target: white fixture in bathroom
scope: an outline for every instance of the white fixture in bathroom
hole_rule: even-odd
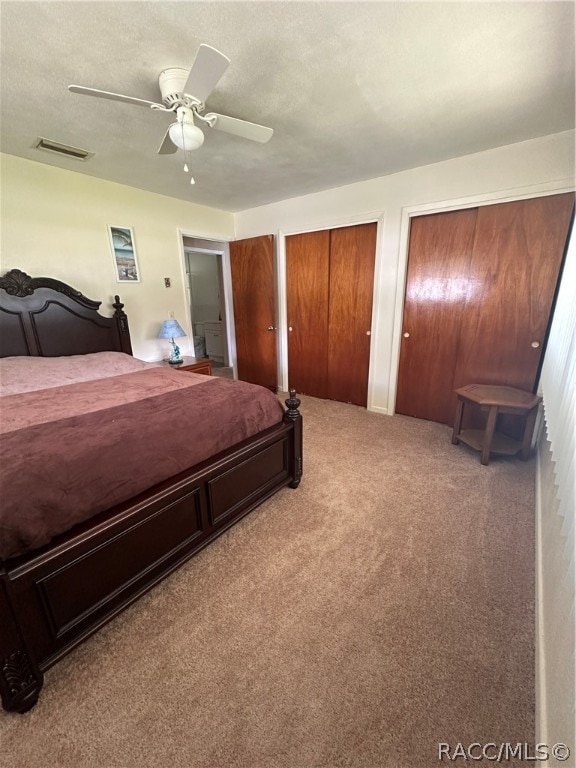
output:
[[[204,333],[206,344],[206,353],[209,358],[217,362],[224,362],[224,352],[222,336],[221,321],[204,322]]]

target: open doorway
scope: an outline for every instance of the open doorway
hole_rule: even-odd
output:
[[[184,261],[187,278],[191,327],[193,331],[193,341],[194,355],[199,358],[208,357],[212,362],[213,374],[233,378],[229,339],[229,331],[230,325],[224,284],[223,257],[228,247],[227,243],[205,240],[187,236],[183,236]]]

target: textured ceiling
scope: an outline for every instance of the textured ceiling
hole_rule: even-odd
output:
[[[574,4],[570,2],[186,2],[10,2],[1,2],[1,151],[182,199],[234,211],[560,131],[574,128]],[[71,94],[66,87],[74,83],[158,101],[157,75],[170,65],[189,68],[202,41],[216,47],[231,59],[231,65],[207,102],[208,109],[267,125],[276,131],[270,143],[262,145],[207,129],[205,144],[193,154],[194,188],[183,171],[181,154],[158,156],[156,152],[171,116],[141,107]],[[95,152],[85,164],[31,148],[38,135]]]

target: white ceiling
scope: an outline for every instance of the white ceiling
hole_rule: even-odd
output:
[[[574,128],[574,6],[573,2],[188,2],[4,2],[1,7],[1,151],[181,199],[234,211],[544,135]],[[74,83],[158,101],[157,75],[170,65],[189,68],[202,41],[216,47],[229,57],[232,63],[207,102],[209,109],[273,127],[275,134],[265,146],[207,129],[205,144],[193,154],[196,185],[191,187],[182,169],[182,154],[158,156],[156,152],[172,116],[135,106],[68,93],[67,85]],[[95,156],[84,163],[32,149],[37,136],[91,150]]]

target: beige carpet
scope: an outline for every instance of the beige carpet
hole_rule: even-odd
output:
[[[280,492],[46,674],[45,686],[38,706],[25,716],[0,714],[0,755],[8,767],[58,768],[425,768],[438,765],[437,742],[532,741],[534,726],[534,462],[498,458],[482,468],[477,454],[462,446],[451,446],[449,428],[404,417],[385,418],[348,405],[303,398],[305,425],[305,476],[299,489]]]

